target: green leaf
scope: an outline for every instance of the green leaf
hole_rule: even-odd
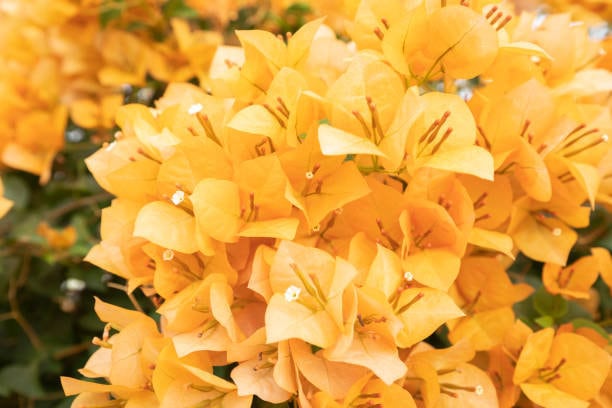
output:
[[[196,11],[185,4],[184,0],[168,0],[162,7],[163,14],[168,18],[173,18],[175,17],[187,19],[197,19],[199,16]]]
[[[124,0],[114,0],[116,1],[107,2],[103,3],[101,11],[99,15],[99,21],[102,28],[106,27],[111,21],[116,19],[120,17],[125,7]]]
[[[6,397],[10,395],[11,389],[7,386],[4,384],[0,383],[0,397]]]
[[[39,381],[38,377],[39,375],[36,363],[31,363],[28,365],[15,364],[5,367],[0,370],[0,383],[14,391],[28,397],[34,398],[43,396],[45,393]]]
[[[559,295],[552,295],[543,288],[540,288],[533,296],[533,304],[535,308],[541,316],[549,316],[556,319],[564,316],[568,311],[568,302]]]
[[[604,329],[596,323],[588,319],[584,318],[576,318],[571,321],[572,325],[576,328],[586,327],[595,330],[599,334],[608,340],[609,343],[612,343],[612,340],[606,330]]]
[[[233,368],[237,366],[237,363],[227,365],[223,366],[214,366],[213,369],[213,374],[218,377],[222,378],[227,381],[232,381],[230,374]]]
[[[26,181],[16,173],[10,173],[3,176],[4,192],[4,196],[14,202],[14,208],[18,209],[22,209],[26,208],[30,201],[31,193]]]
[[[289,401],[287,402],[280,403],[276,404],[265,401],[255,396],[253,400],[252,407],[261,408],[288,408],[292,406]]]
[[[554,318],[550,316],[542,316],[535,319],[534,320],[535,322],[543,328],[552,327],[554,324]]]

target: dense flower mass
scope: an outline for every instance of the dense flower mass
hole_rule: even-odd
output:
[[[63,1],[36,5],[36,13],[19,2],[6,2],[0,10],[0,80],[0,146],[3,164],[49,177],[51,159],[62,147],[67,118],[87,129],[110,129],[114,119],[120,130],[85,162],[99,185],[116,197],[102,212],[101,241],[90,250],[86,260],[126,280],[128,293],[140,289],[156,306],[156,318],[96,299],[96,313],[106,326],[81,374],[98,382],[62,377],[65,394],[77,395],[72,407],[250,407],[258,399],[276,404],[291,401],[299,407],[491,407],[536,406],[607,407],[611,402],[610,340],[605,331],[576,323],[557,324],[552,306],[542,312],[538,331],[517,319],[515,305],[533,294],[535,287],[508,274],[508,267],[517,256],[543,263],[540,291],[571,300],[588,301],[597,278],[612,285],[612,259],[606,248],[595,247],[575,258],[569,257],[595,206],[612,206],[611,104],[610,40],[597,35],[598,20],[582,24],[567,13],[514,10],[511,4],[492,1],[377,1],[314,3],[317,14],[334,13],[333,20],[314,19],[292,34],[278,35],[262,30],[237,30],[238,45],[222,45],[222,35],[157,13],[154,5],[134,2],[114,21],[103,25],[90,2]],[[124,85],[144,86],[149,79],[170,83],[152,107],[124,103]],[[224,25],[228,17],[205,2],[191,1],[189,5]],[[59,249],[68,242],[45,224],[40,234]],[[450,343],[433,345],[427,339],[443,327]],[[0,197],[0,217],[12,203]],[[154,37],[157,28],[166,30],[163,38]],[[152,30],[130,24],[145,21]]]

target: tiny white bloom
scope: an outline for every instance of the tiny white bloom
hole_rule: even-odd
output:
[[[305,178],[309,180],[313,179],[314,177],[314,173],[311,171],[307,171],[305,174]]]
[[[290,285],[286,290],[284,294],[285,299],[287,302],[291,302],[298,299],[299,296],[301,292],[301,288],[297,287],[298,286]]]
[[[609,136],[607,134],[603,134],[601,137],[601,141],[602,139],[605,143],[606,142],[609,140]]]
[[[479,384],[475,388],[475,394],[479,396],[483,395],[484,391],[484,390],[483,386]]]
[[[314,226],[313,225],[312,230],[314,232],[319,232],[320,230],[320,225],[318,224]]]
[[[530,58],[532,62],[537,64],[541,62],[541,58],[538,56],[534,55],[530,57]]]
[[[178,205],[184,201],[185,197],[185,192],[181,190],[178,190],[172,195],[171,200],[173,204]]]
[[[203,110],[203,105],[199,103],[198,103],[191,105],[188,110],[188,112],[190,115],[194,115],[198,113]]]
[[[414,277],[412,273],[410,271],[406,271],[403,276],[406,281],[413,281]]]
[[[163,260],[165,261],[169,261],[173,259],[174,258],[174,254],[173,250],[169,249],[165,249],[162,255]]]
[[[557,237],[561,235],[562,234],[562,230],[561,229],[557,227],[552,230],[552,234],[553,236],[557,236]]]

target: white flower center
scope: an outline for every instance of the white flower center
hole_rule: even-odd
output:
[[[299,296],[301,292],[301,288],[297,287],[298,286],[290,285],[286,290],[284,294],[285,299],[287,302],[291,302],[298,299]]]
[[[178,190],[172,195],[171,200],[174,205],[178,205],[184,201],[185,197],[185,192],[181,190]]]
[[[562,230],[561,229],[557,227],[552,230],[552,235],[555,236],[561,236],[562,232]]]
[[[199,103],[198,103],[191,105],[188,110],[188,112],[190,115],[194,115],[198,113],[203,110],[203,105]]]
[[[475,388],[475,394],[479,396],[483,395],[484,391],[484,389],[482,385],[477,385]]]
[[[173,259],[174,258],[174,254],[173,250],[169,249],[165,249],[162,255],[162,259],[165,261],[169,261]]]
[[[406,281],[413,281],[414,277],[412,273],[410,271],[406,271],[403,276]]]

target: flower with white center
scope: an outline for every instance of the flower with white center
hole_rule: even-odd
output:
[[[307,171],[305,174],[305,178],[309,180],[313,179],[314,177],[314,173],[311,171]]]
[[[314,226],[313,225],[312,230],[314,232],[319,232],[320,230],[320,225],[318,224]]]
[[[203,110],[203,105],[199,103],[198,103],[191,105],[188,110],[188,112],[190,115],[194,115],[198,113]]]
[[[173,250],[169,249],[165,249],[162,255],[162,259],[165,261],[169,261],[173,259],[174,258],[174,254]]]
[[[475,388],[475,394],[479,396],[483,395],[484,391],[484,390],[483,386],[479,384]]]
[[[185,192],[181,190],[178,190],[172,195],[171,200],[174,205],[178,205],[184,201],[185,197]]]
[[[607,142],[609,140],[609,136],[607,134],[603,134],[601,137],[601,140],[605,142]]]
[[[414,277],[412,273],[410,271],[406,271],[403,276],[405,280],[409,282],[412,281],[413,281]]]
[[[290,285],[286,290],[284,294],[285,299],[287,302],[291,302],[298,299],[301,292],[301,288],[297,287],[298,286]]]
[[[552,230],[552,235],[557,237],[562,235],[562,231],[561,229],[557,227]]]

